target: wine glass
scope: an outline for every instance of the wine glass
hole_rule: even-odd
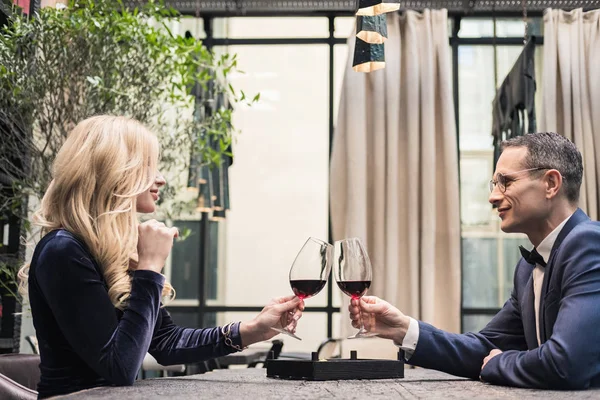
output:
[[[350,238],[334,242],[334,274],[338,287],[347,295],[353,299],[360,299],[367,291],[371,284],[372,276],[372,268],[368,254],[359,238]],[[361,315],[360,319],[361,325],[359,331],[353,336],[348,337],[348,339],[377,336],[376,334],[367,332],[364,327]]]
[[[331,269],[333,248],[332,245],[319,239],[309,237],[297,255],[290,269],[289,276],[290,284],[293,291],[296,296],[303,300],[316,295],[322,290],[326,283]],[[272,329],[300,340],[303,340],[297,336],[286,328],[283,329],[272,327]],[[293,315],[296,310],[289,312]]]

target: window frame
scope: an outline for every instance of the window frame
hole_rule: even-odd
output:
[[[288,16],[300,17],[327,17],[329,24],[329,37],[299,38],[280,37],[260,38],[239,38],[215,37],[213,33],[214,19],[228,17],[228,15],[203,15],[205,37],[200,39],[209,50],[216,46],[239,45],[288,45],[327,44],[329,48],[329,79],[328,84],[329,106],[329,156],[331,157],[331,147],[334,131],[335,92],[334,61],[335,46],[347,44],[347,38],[336,36],[335,27],[335,18],[352,16],[348,11],[322,14],[300,14],[292,13]],[[469,18],[494,18],[492,13],[479,13],[465,18],[462,13],[449,12],[448,16],[451,27],[449,37],[449,45],[451,49],[453,96],[457,137],[457,148],[459,161],[461,156],[460,146],[459,101],[459,47],[465,45],[490,46],[523,46],[523,37],[459,37],[461,19]],[[199,284],[198,301],[186,300],[168,306],[169,310],[181,313],[195,313],[200,324],[204,327],[205,316],[214,321],[214,313],[243,311],[260,312],[263,307],[255,306],[219,306],[206,300],[206,291],[202,278]],[[333,291],[331,275],[327,285],[327,305],[323,307],[306,307],[305,312],[327,313],[327,337],[333,337],[333,324],[334,314],[339,313],[341,309],[333,305]],[[461,286],[460,321],[461,331],[463,331],[465,316],[493,316],[499,311],[500,307],[464,307],[464,290],[463,267],[461,263]],[[206,250],[212,241],[219,239],[206,234],[208,233],[209,213],[202,213],[200,233],[203,246],[199,249],[201,256],[199,277],[205,276],[208,260]],[[523,18],[519,12],[507,12],[495,16]],[[497,231],[488,233],[501,240],[506,235]],[[473,236],[473,232],[465,232],[461,225],[461,238]],[[329,216],[328,229],[329,242],[332,242],[331,221]],[[536,45],[543,45],[543,36],[536,36]],[[529,17],[542,17],[542,12],[530,12]],[[267,15],[253,14],[248,16],[287,16],[289,14],[275,15]],[[503,258],[500,251],[499,259]],[[231,17],[240,15],[231,14]]]

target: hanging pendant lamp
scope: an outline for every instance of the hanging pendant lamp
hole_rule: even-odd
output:
[[[368,43],[357,37],[354,51],[353,64],[353,70],[357,72],[371,72],[385,67],[385,61],[384,44],[374,44]]]
[[[357,16],[357,23],[356,36],[365,42],[373,44],[383,44],[387,38],[387,26],[386,13],[374,16]]]
[[[400,0],[359,0],[359,8],[356,14],[357,15],[373,16],[375,15],[384,14],[388,12],[396,11],[400,9]]]

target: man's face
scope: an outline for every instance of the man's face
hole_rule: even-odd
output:
[[[504,193],[497,183],[489,197],[489,202],[496,206],[501,222],[501,229],[505,232],[518,232],[528,234],[533,230],[537,229],[539,222],[546,218],[549,205],[546,197],[544,180],[540,178],[544,175],[544,170],[538,171],[525,171],[524,162],[528,149],[524,147],[508,147],[501,155],[497,164],[493,180],[498,181],[500,173],[504,175],[505,188]]]

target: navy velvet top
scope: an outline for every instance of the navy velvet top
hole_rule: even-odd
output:
[[[163,275],[147,270],[133,271],[132,289],[127,308],[123,311],[115,309],[109,298],[106,284],[99,267],[83,242],[66,230],[55,230],[43,237],[36,247],[29,271],[29,298],[41,356],[41,379],[38,386],[39,398],[69,393],[97,386],[133,384],[147,351],[153,355],[160,364],[165,365],[196,362],[234,352],[233,348],[226,346],[220,328],[190,329],[176,326],[160,302],[164,279]],[[232,328],[231,337],[234,344],[241,346],[238,322]]]

